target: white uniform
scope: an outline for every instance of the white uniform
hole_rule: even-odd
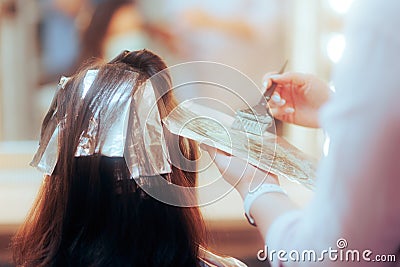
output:
[[[327,252],[324,262],[283,262],[291,256],[287,253],[281,262],[276,253],[271,266],[400,266],[400,72],[400,37],[399,33],[400,21],[400,1],[396,0],[379,1],[371,0],[364,0],[354,3],[348,17],[346,34],[347,46],[341,62],[336,67],[333,79],[336,90],[335,96],[322,110],[320,122],[331,138],[329,155],[320,162],[316,194],[313,200],[305,210],[287,213],[275,220],[266,237],[269,252],[282,249],[296,257],[296,252],[290,251],[316,250],[318,258],[323,250],[337,250],[338,260],[330,260]],[[346,261],[346,251],[358,249],[361,261]],[[397,256],[396,262],[386,262],[378,261],[391,253]],[[362,258],[364,252],[368,258],[372,261],[368,263]]]

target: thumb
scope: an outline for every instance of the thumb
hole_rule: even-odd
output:
[[[268,72],[270,73],[266,73],[263,77],[262,80],[263,88],[268,88],[270,87],[272,82],[271,80],[274,80],[280,76],[281,75],[275,72]]]
[[[225,171],[228,166],[229,166],[229,162],[231,161],[232,157],[231,155],[214,147],[202,143],[201,145],[200,143],[200,148],[208,152],[212,160],[217,166],[220,171]]]

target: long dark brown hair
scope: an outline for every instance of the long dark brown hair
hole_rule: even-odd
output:
[[[126,79],[124,74],[126,70],[138,72],[139,76],[133,91],[150,77],[166,68],[165,63],[156,55],[146,50],[131,52],[125,51],[109,63],[89,66],[82,69],[67,83],[64,92],[60,97],[62,105],[55,109],[64,111],[67,115],[60,131],[58,160],[53,174],[45,178],[36,201],[30,213],[13,240],[14,262],[20,266],[191,266],[199,266],[198,253],[199,245],[204,245],[205,229],[198,207],[184,208],[168,205],[154,199],[143,191],[131,177],[123,157],[106,157],[99,154],[83,157],[74,157],[81,133],[87,128],[93,109],[103,109],[107,102],[114,83]],[[158,104],[162,119],[177,105],[170,91],[171,82],[168,75],[163,75],[154,87],[157,95],[162,96]],[[87,70],[97,68],[99,72],[96,80],[104,81],[96,84],[94,92],[87,94],[83,105],[77,105],[74,93]],[[176,184],[193,187],[196,183],[196,173],[184,171],[173,166],[169,179]],[[197,159],[197,148],[195,142],[179,137],[179,147],[186,158],[192,160]],[[193,198],[193,195],[180,196],[180,198]],[[45,127],[49,116],[46,116],[43,127]],[[166,133],[167,146],[170,139]],[[170,155],[175,154],[170,148]]]

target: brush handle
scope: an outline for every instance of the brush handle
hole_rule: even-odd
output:
[[[267,103],[271,98],[271,97],[275,90],[278,84],[272,81],[272,83],[270,87],[266,89],[265,93],[263,94],[263,98],[261,98],[258,104],[259,105],[266,105],[266,101]],[[287,66],[288,60],[286,60],[284,64],[281,68],[278,74],[282,74]]]
[[[277,83],[273,82],[272,81],[272,85],[267,89],[266,90],[264,94],[263,93],[264,98],[261,99],[259,103],[261,104],[261,103],[266,101],[268,102],[271,98],[271,97],[275,90],[277,86]]]

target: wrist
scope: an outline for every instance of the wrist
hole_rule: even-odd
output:
[[[287,196],[287,194],[285,190],[278,185],[276,184],[270,184],[266,183],[261,185],[254,190],[253,191],[249,191],[244,198],[244,205],[245,215],[247,219],[250,224],[256,226],[255,221],[250,211],[254,203],[260,198],[267,194],[272,194],[272,193],[276,194],[276,193]]]
[[[235,186],[237,191],[238,191],[242,198],[244,200],[247,194],[255,190],[261,186],[265,184],[270,184],[280,186],[279,181],[277,176],[273,174],[269,173],[267,177],[254,178],[249,181],[248,180],[250,179],[243,181],[241,181]]]

